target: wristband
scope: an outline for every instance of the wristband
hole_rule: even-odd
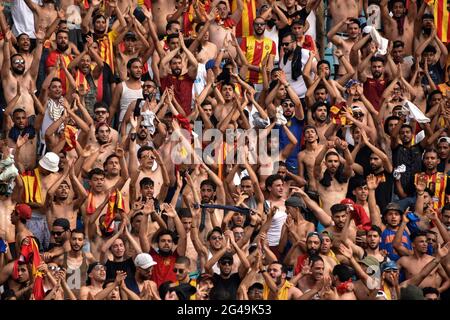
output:
[[[424,193],[424,191],[420,192],[418,192],[417,195],[422,196]]]
[[[135,133],[131,133],[130,135],[130,139],[133,141],[135,141],[137,136],[137,134]]]
[[[250,224],[249,225],[250,227],[255,228],[256,228],[256,225]]]

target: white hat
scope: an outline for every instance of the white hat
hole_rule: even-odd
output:
[[[148,268],[157,264],[153,259],[151,255],[147,253],[140,253],[135,257],[134,262],[135,266],[144,269],[148,269]]]
[[[47,152],[41,159],[38,164],[43,168],[51,172],[58,172],[59,170],[59,163],[60,159],[58,155],[52,152]]]

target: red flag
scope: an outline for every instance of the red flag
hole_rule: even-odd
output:
[[[117,188],[110,196],[109,198],[107,212],[104,220],[102,224],[107,230],[108,232],[112,232],[114,230],[113,225],[113,221],[118,209],[123,211],[125,206],[124,203],[123,197],[121,193]]]
[[[30,236],[24,239],[28,239],[28,244],[22,244],[21,249],[21,255],[19,259],[20,261],[28,264],[31,263],[32,269],[32,275],[34,279],[33,294],[35,300],[43,300],[45,296],[43,285],[43,273],[37,270],[40,264],[41,264],[41,260],[39,252],[39,248],[34,238]]]

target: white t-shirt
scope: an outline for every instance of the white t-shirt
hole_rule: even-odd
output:
[[[299,76],[295,82],[292,78],[292,69],[291,65],[292,61],[288,60],[285,66],[282,60],[284,59],[280,59],[280,68],[285,72],[287,80],[291,85],[293,89],[300,98],[304,98],[307,90],[304,80],[302,76]],[[309,54],[310,50],[309,50],[302,48],[302,55],[301,59],[302,63],[302,69],[303,71],[305,65],[309,58]],[[313,73],[309,76],[313,77]]]
[[[275,42],[275,47],[277,48],[276,53],[274,60],[275,65],[278,61],[279,63],[279,52],[278,48],[279,38],[279,32],[276,26],[273,26],[272,29],[268,30],[270,29],[266,26],[265,32],[264,33],[264,37],[270,38],[271,40]]]
[[[270,246],[278,246],[278,245],[280,241],[282,228],[287,218],[287,214],[286,212],[279,209],[278,209],[273,218],[270,226],[268,231],[267,232],[267,237],[269,245]],[[266,199],[266,203],[270,206],[269,200],[268,202]]]
[[[27,5],[24,0],[15,0],[11,12],[12,17],[13,21],[12,32],[16,37],[20,34],[25,33],[32,39],[36,38],[35,34],[35,30],[34,19],[33,13]],[[38,0],[30,0],[36,4],[40,4]]]

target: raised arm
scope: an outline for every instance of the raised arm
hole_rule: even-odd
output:
[[[319,221],[324,227],[326,227],[334,225],[334,223],[330,215],[331,214],[326,213],[321,207],[306,194],[306,192],[299,188],[296,188],[295,191],[299,193],[304,201],[305,201],[306,206],[310,209]]]

